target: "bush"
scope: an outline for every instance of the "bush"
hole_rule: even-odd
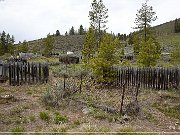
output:
[[[46,91],[43,95],[42,97],[42,101],[47,105],[54,105],[55,103],[54,98],[54,94],[53,96],[52,92],[53,94],[52,89],[49,85]]]
[[[12,129],[11,132],[15,132],[12,134],[24,134],[21,132],[24,132],[25,131],[23,127],[16,127]],[[21,133],[17,133],[18,132],[19,132]]]
[[[160,44],[158,42],[157,43],[155,39],[151,38],[146,42],[143,41],[141,44],[142,48],[141,46],[138,58],[138,63],[143,66],[147,67],[154,66],[156,65],[157,61],[160,57],[161,51]]]
[[[40,115],[39,115],[41,119],[45,121],[49,121],[50,117],[48,113],[46,112],[40,112]]]
[[[47,105],[55,107],[53,106],[58,106],[63,102],[59,102],[61,101],[75,92],[79,90],[79,86],[77,85],[76,80],[72,79],[67,79],[66,77],[65,85],[65,89],[64,86],[64,82],[62,81],[58,82],[57,86],[56,87],[48,86],[47,90],[46,91],[43,95],[42,97],[42,101]]]
[[[56,114],[54,120],[56,125],[57,124],[61,124],[67,122],[68,120],[66,116],[63,116],[59,114]]]

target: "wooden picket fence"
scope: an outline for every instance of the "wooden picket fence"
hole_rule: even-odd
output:
[[[117,67],[119,68],[114,68],[115,74],[115,85],[118,86],[123,86],[123,84],[126,84],[128,86],[135,86],[140,85],[141,88],[145,88],[160,89],[164,89],[164,90],[173,88],[178,89],[180,86],[180,68],[143,68],[125,67]]]
[[[30,62],[23,64],[25,63],[17,62],[12,62],[14,63],[9,63],[9,84],[14,86],[17,85],[21,85],[25,83],[29,84],[42,83],[46,82],[47,84],[49,74],[49,70],[48,65],[47,63],[42,64],[40,63],[28,63]]]

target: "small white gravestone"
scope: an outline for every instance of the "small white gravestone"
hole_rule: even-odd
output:
[[[70,51],[69,51],[68,50],[67,55],[70,55],[74,53]]]

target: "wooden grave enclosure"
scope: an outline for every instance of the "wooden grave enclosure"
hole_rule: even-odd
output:
[[[127,86],[135,86],[140,85],[141,88],[145,88],[160,89],[165,89],[163,90],[169,89],[176,88],[174,89],[179,89],[180,85],[180,68],[176,67],[177,68],[149,68],[151,67],[146,68],[124,67],[120,67],[112,69],[115,71],[114,77],[115,85],[118,86],[123,86],[123,85],[125,82]]]
[[[29,84],[42,83],[47,83],[49,74],[49,68],[47,63],[30,63],[28,62],[24,64],[19,62],[15,62],[13,63],[9,63],[9,80],[9,84],[12,85],[21,85],[25,83]]]

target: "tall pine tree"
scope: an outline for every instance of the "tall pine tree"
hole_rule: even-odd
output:
[[[69,32],[69,35],[75,35],[75,31],[73,26],[72,26]]]
[[[89,11],[89,15],[90,23],[91,27],[95,30],[96,34],[97,45],[97,49],[100,43],[100,41],[102,37],[102,32],[107,29],[106,24],[108,22],[107,17],[108,19],[108,10],[104,4],[102,0],[93,0],[93,2],[91,4],[91,11]]]
[[[98,52],[96,56],[92,59],[91,63],[91,67],[94,74],[96,78],[97,82],[107,83],[111,83],[113,79],[113,75],[114,75],[112,70],[111,70],[114,64],[117,64],[118,60],[116,53],[117,49],[116,49],[120,42],[118,38],[114,39],[112,35],[110,34],[105,34],[105,35],[102,39],[102,41],[98,50]]]
[[[82,52],[83,57],[83,61],[85,65],[91,64],[90,63],[90,59],[92,59],[95,54],[95,50],[96,52],[95,48],[96,44],[95,35],[95,31],[90,27],[88,31],[85,36],[85,40]]]
[[[84,35],[85,32],[83,26],[81,24],[80,27],[78,31],[79,36],[80,35]]]
[[[138,26],[134,28],[137,29],[141,31],[141,30],[144,31],[144,39],[145,43],[147,41],[148,31],[151,25],[151,23],[157,19],[156,12],[153,11],[153,7],[148,5],[147,2],[149,0],[146,0],[146,2],[142,4],[142,5],[141,9],[137,11],[138,13],[136,15],[135,24]]]
[[[43,39],[44,47],[44,52],[43,52],[46,57],[50,56],[50,55],[52,52],[54,48],[54,41],[55,43],[54,38],[51,34],[50,36],[50,32],[44,40]]]

